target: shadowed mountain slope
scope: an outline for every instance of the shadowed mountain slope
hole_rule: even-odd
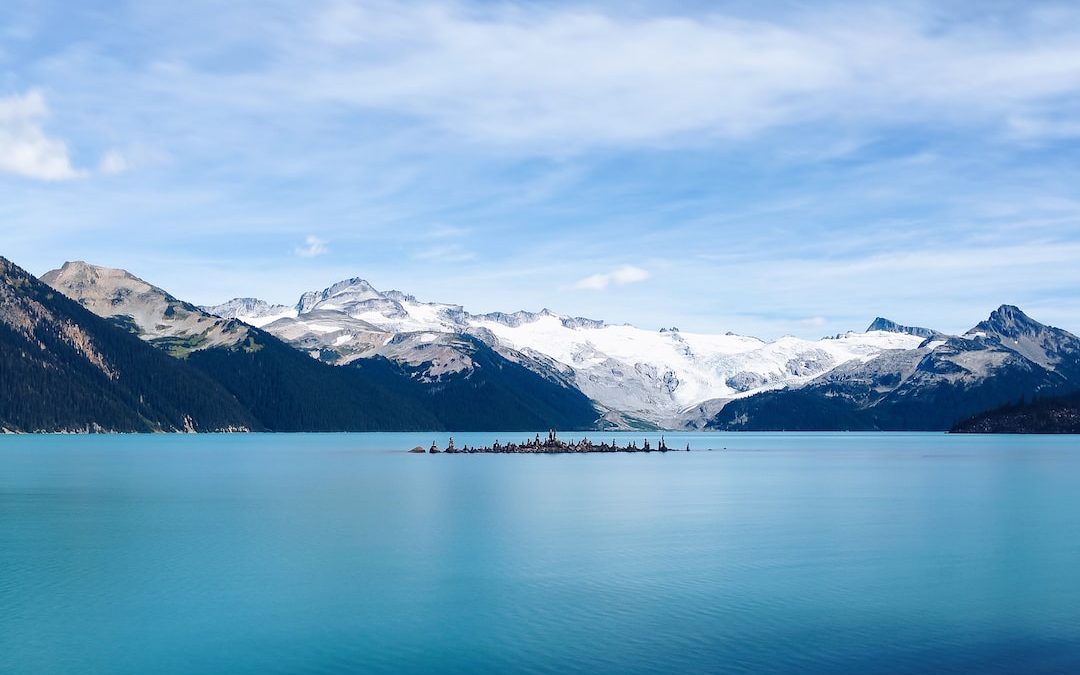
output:
[[[203,431],[257,429],[262,426],[231,394],[204,373],[164,354],[65,297],[6,259],[0,258],[0,383],[0,428],[12,431]]]
[[[959,423],[953,428],[954,432],[967,433],[1080,434],[1080,391],[1068,395],[1042,398],[1027,402],[1021,402],[1005,406],[981,413]]]

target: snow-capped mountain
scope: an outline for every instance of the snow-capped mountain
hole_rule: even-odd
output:
[[[549,314],[513,327],[481,317],[474,319],[476,326],[491,331],[499,341],[528,353],[540,353],[574,369],[576,383],[585,393],[609,407],[666,424],[704,401],[744,397],[760,391],[804,382],[843,363],[869,360],[886,350],[911,348],[922,339],[896,332],[854,333],[813,341],[788,336],[772,342],[731,334],[713,335],[670,330],[650,331],[628,326],[598,324],[581,326]]]
[[[849,361],[805,383],[802,387],[761,394],[735,402],[719,411],[709,422],[710,427],[735,430],[798,429],[948,429],[968,416],[1026,397],[1059,394],[1080,389],[1080,338],[1060,329],[1042,325],[1013,306],[1003,305],[971,330],[961,336],[932,335],[914,349],[886,352],[866,362]]]
[[[555,314],[551,311],[473,314],[456,304],[425,302],[400,291],[380,291],[358,277],[304,294],[293,307],[243,297],[215,307],[198,308],[124,271],[74,261],[41,277],[54,289],[202,372],[207,387],[222,387],[251,415],[252,427],[280,430],[333,430],[379,428],[541,428],[548,424],[574,429],[650,425],[677,428],[689,426],[737,430],[812,429],[948,429],[970,415],[1027,397],[1062,394],[1080,389],[1080,337],[1033,320],[1017,308],[1006,304],[961,336],[875,319],[867,330],[813,340],[786,337],[771,341],[733,334],[684,333],[673,327],[656,331]],[[83,338],[69,337],[78,349]]]
[[[291,310],[278,306],[277,319],[267,322],[267,304],[242,299],[205,309],[212,313],[259,325],[321,359],[340,364],[377,355],[426,369],[428,378],[473,367],[470,357],[454,346],[458,336],[467,335],[481,339],[508,358],[548,377],[565,378],[604,408],[631,419],[636,418],[670,427],[692,420],[706,401],[713,408],[728,400],[749,396],[758,392],[806,382],[847,362],[866,362],[887,351],[916,348],[924,338],[904,331],[882,330],[848,334],[812,341],[788,336],[772,342],[733,334],[684,333],[676,329],[647,330],[628,325],[612,325],[598,320],[558,315],[549,311],[470,314],[459,305],[421,301],[400,291],[381,292],[357,277],[305,294]]]
[[[343,366],[362,358],[381,356],[406,365],[424,368],[423,377],[434,380],[442,375],[470,370],[474,364],[459,336],[469,333],[462,307],[454,305],[420,302],[411,296],[395,291],[379,292],[363,279],[355,278],[339,282],[323,290],[305,292],[293,308],[277,309],[260,301],[234,300],[222,305],[203,308],[208,312],[224,317],[259,325],[318,359]]]
[[[261,300],[250,298],[238,298],[219,306],[217,310],[211,313],[222,317],[231,318],[243,316],[243,322],[256,327],[261,327],[278,319],[297,316],[296,308],[283,305],[271,305]]]

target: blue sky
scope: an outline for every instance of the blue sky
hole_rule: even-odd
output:
[[[950,331],[966,330],[1002,302],[1018,304],[1038,319],[1080,332],[1080,8],[1064,2],[802,3],[788,2],[280,2],[62,2],[6,0],[0,8],[0,253],[39,274],[70,258],[123,267],[187,299],[206,304],[241,295],[291,303],[305,291],[351,276],[479,311],[541,308],[657,328],[813,337],[863,327],[876,315]]]

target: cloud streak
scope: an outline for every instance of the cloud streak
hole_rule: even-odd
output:
[[[477,257],[474,252],[466,248],[460,244],[453,243],[449,244],[431,246],[415,251],[412,255],[412,259],[420,261],[443,264],[458,263],[465,263],[473,260]]]
[[[1,47],[9,96],[0,93],[0,241],[6,254],[40,273],[71,257],[131,268],[152,260],[217,262],[144,266],[155,282],[194,300],[218,300],[238,291],[286,301],[305,288],[358,274],[386,286],[487,311],[549,306],[556,311],[654,326],[816,335],[863,327],[875,314],[940,327],[1008,300],[1059,307],[1056,318],[1073,328],[1080,280],[1071,258],[1080,239],[1080,170],[1075,162],[1080,100],[1080,8],[1041,2],[873,2],[777,3],[541,2],[286,0],[133,4],[106,0],[89,8],[56,0],[22,3],[25,22],[0,10],[0,24],[27,26]],[[622,293],[616,265],[639,260],[654,276]],[[742,318],[761,310],[758,325]]]
[[[993,22],[946,21],[923,6],[866,9],[830,8],[766,18],[725,15],[625,17],[599,10],[530,8],[497,4],[488,9],[462,5],[336,2],[315,18],[301,42],[282,45],[287,70],[311,72],[298,96],[391,111],[418,118],[462,137],[488,143],[565,151],[598,145],[674,143],[746,138],[772,128],[829,120],[877,125],[918,122],[945,126],[970,121],[1002,129],[1028,118],[1023,132],[1053,134],[1071,118],[1068,99],[1080,92],[1080,13],[1066,11],[1052,20],[1026,17],[1005,27]]]
[[[580,290],[605,290],[611,286],[622,286],[642,282],[650,278],[651,274],[647,270],[627,264],[605,273],[599,273],[584,277],[576,282],[573,287]]]

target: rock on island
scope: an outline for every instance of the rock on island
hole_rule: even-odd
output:
[[[573,453],[605,453],[665,452],[672,451],[662,436],[654,448],[646,438],[640,447],[635,440],[621,446],[613,439],[611,443],[603,442],[597,444],[586,438],[568,443],[558,438],[556,430],[550,430],[544,440],[538,435],[522,443],[511,442],[504,445],[497,440],[490,446],[466,446],[456,447],[452,436],[445,449],[440,449],[434,441],[428,451],[429,455],[442,453],[455,454],[497,453],[504,454],[550,454]],[[409,452],[424,452],[418,446]],[[688,443],[684,451],[691,450]]]

